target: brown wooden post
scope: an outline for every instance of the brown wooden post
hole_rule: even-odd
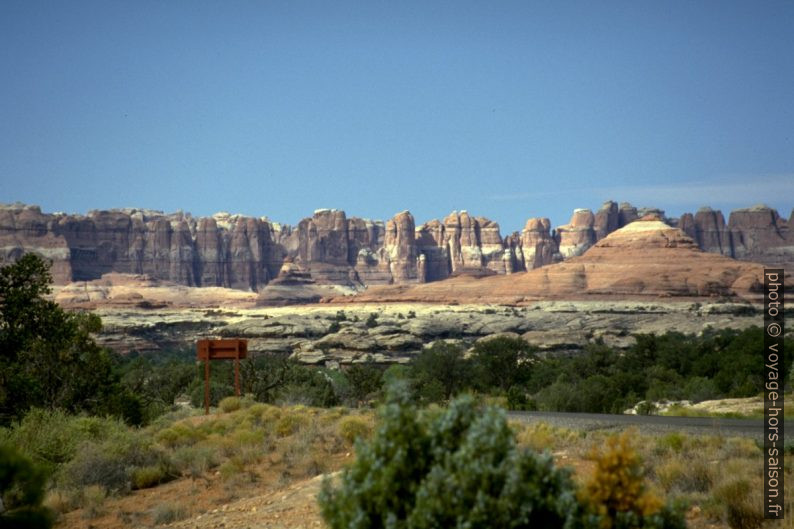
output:
[[[239,349],[236,349],[236,355],[234,361],[234,368],[235,386],[235,390],[236,396],[240,396],[241,391],[240,390],[239,365]]]
[[[205,362],[205,390],[204,395],[205,415],[209,415],[210,401],[210,358],[208,353]]]

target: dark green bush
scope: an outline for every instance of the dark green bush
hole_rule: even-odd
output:
[[[41,506],[44,495],[44,488],[46,477],[45,473],[28,459],[24,457],[12,447],[0,444],[0,527],[11,529],[46,529],[51,528],[54,520],[52,512]]]
[[[367,403],[377,397],[381,389],[383,383],[382,379],[385,368],[379,366],[373,362],[369,362],[358,364],[354,364],[344,369],[343,374],[347,381],[347,393],[343,399],[348,404],[354,406],[359,406]]]
[[[423,350],[413,361],[410,365],[410,375],[418,397],[424,402],[438,402],[449,399],[471,386],[474,376],[472,363],[464,358],[464,352],[461,347],[441,341],[436,341],[430,347]]]
[[[444,412],[420,412],[411,404],[405,392],[397,391],[381,411],[379,424],[371,443],[358,442],[356,462],[342,474],[340,487],[334,488],[330,481],[325,482],[319,499],[323,515],[330,528],[341,528],[520,527],[561,527],[578,509],[568,473],[554,468],[550,457],[519,449],[502,413],[492,408],[480,409],[469,396],[458,399]]]
[[[507,393],[507,399],[508,409],[520,411],[533,411],[537,410],[537,404],[535,400],[529,397],[524,389],[518,386],[511,386]]]
[[[545,411],[559,411],[570,412],[579,411],[578,406],[579,395],[575,386],[571,383],[560,380],[542,389],[536,396],[539,409]]]
[[[327,407],[336,405],[340,402],[335,390],[335,381],[323,371],[302,365],[284,355],[274,354],[262,354],[244,361],[241,366],[242,388],[244,393],[252,395],[257,402],[272,403],[303,404],[312,406]],[[232,394],[232,386],[226,385],[227,391]],[[233,379],[230,372],[228,379],[230,385]]]
[[[687,399],[695,401],[725,397],[750,397],[762,391],[763,358],[757,355],[757,348],[762,339],[761,328],[754,327],[744,330],[707,330],[700,336],[671,332],[660,335],[636,335],[636,344],[621,353],[600,343],[588,344],[583,353],[570,357],[544,358],[531,363],[532,368],[525,386],[530,394],[534,394],[540,409],[562,411],[619,412],[644,400],[654,401]],[[787,348],[784,355],[785,365],[791,364],[791,348]]]
[[[203,380],[203,372],[197,373],[194,350],[167,350],[155,355],[145,355],[131,354],[117,360],[115,368],[127,393],[116,406],[125,411],[125,416],[134,416],[136,404],[140,415],[140,423],[147,424],[162,414],[172,409],[176,398],[189,392],[192,382]],[[127,423],[136,424],[131,418]],[[231,379],[229,375],[222,380]],[[213,371],[217,367],[213,364]]]
[[[475,366],[477,386],[483,389],[497,389],[503,394],[512,386],[525,384],[530,378],[532,362],[534,360],[535,348],[522,339],[501,336],[478,342],[474,345],[472,360]]]

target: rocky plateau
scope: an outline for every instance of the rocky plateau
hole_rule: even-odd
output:
[[[284,354],[308,364],[330,366],[362,362],[395,363],[406,362],[436,340],[444,340],[469,348],[477,341],[499,336],[520,337],[549,354],[574,354],[590,342],[601,340],[608,345],[620,348],[629,346],[637,333],[663,333],[669,330],[698,334],[707,328],[744,328],[763,323],[759,308],[745,303],[654,302],[574,301],[544,301],[521,307],[508,307],[493,305],[385,304],[327,305],[258,308],[184,309],[160,309],[104,308],[96,310],[105,325],[97,341],[119,352],[155,353],[166,350],[185,349],[194,350],[196,339],[225,337],[246,338],[251,354]]]

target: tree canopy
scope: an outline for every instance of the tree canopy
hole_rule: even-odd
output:
[[[101,329],[101,320],[95,314],[68,312],[46,297],[51,291],[50,264],[38,256],[28,253],[14,263],[0,267],[0,424],[19,418],[31,407],[118,414],[135,423],[136,409],[134,398],[128,391],[122,391],[113,374],[113,364],[111,354],[96,344],[92,336]]]

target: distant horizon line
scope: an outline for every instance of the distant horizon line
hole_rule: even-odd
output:
[[[42,215],[80,216],[87,217],[93,213],[114,212],[129,214],[139,213],[167,217],[179,215],[194,219],[231,217],[254,218],[281,226],[297,227],[303,220],[310,220],[314,216],[305,216],[295,224],[286,223],[271,219],[267,214],[259,216],[240,213],[232,213],[221,210],[209,215],[194,214],[181,208],[169,213],[159,209],[135,207],[93,208],[86,212],[44,211],[40,205],[16,201],[10,203],[0,202],[0,209],[22,208],[37,208]],[[627,201],[605,200],[599,208],[574,208],[569,219],[568,223],[552,225],[549,217],[529,216],[524,222],[524,226],[518,230],[514,230],[504,233],[521,233],[529,221],[533,219],[548,219],[552,230],[570,225],[570,221],[577,212],[588,211],[594,215],[605,208],[609,204],[615,204],[620,212],[624,205],[636,210],[639,218],[653,211],[658,211],[662,213],[664,219],[678,222],[684,214],[694,215],[700,212],[712,212],[721,214],[727,226],[732,213],[743,211],[750,211],[769,210],[775,212],[779,217],[788,222],[794,217],[794,205],[788,218],[782,215],[777,208],[761,203],[729,210],[727,218],[721,209],[703,205],[693,212],[686,211],[678,216],[668,216],[664,208],[653,206],[635,206]],[[446,215],[430,219],[420,224],[416,224],[416,219],[409,209],[402,210],[385,219],[375,219],[348,214],[344,208],[317,208],[313,210],[313,215],[327,211],[344,213],[347,219],[357,219],[374,223],[385,223],[398,215],[408,212],[414,218],[416,230],[433,221],[441,221],[453,214],[459,215],[465,213],[476,219],[483,219],[497,224],[500,232],[504,229],[500,222],[485,216],[473,214],[467,209],[454,210]]]

